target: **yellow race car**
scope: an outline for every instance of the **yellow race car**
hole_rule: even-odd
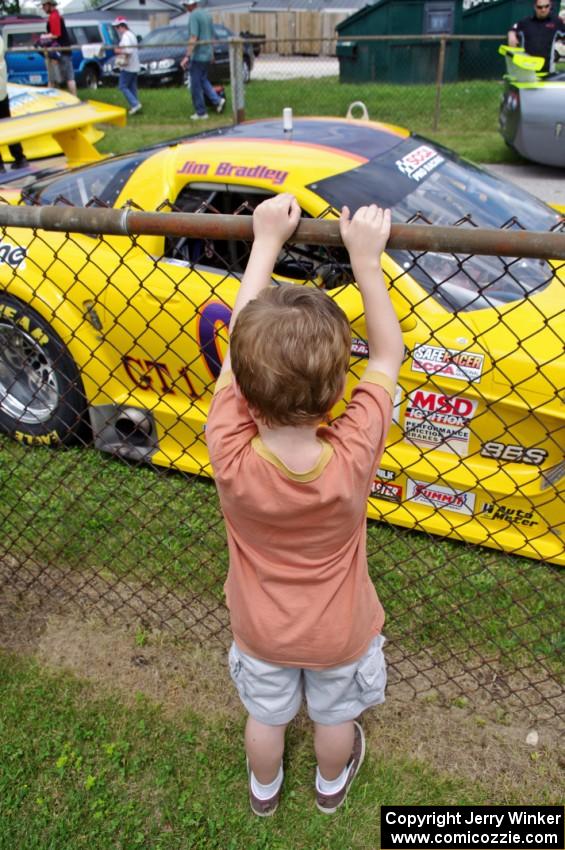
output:
[[[390,250],[383,263],[404,335],[406,354],[396,392],[394,421],[367,508],[370,517],[551,562],[563,564],[563,405],[558,394],[565,384],[562,355],[565,318],[564,281],[557,265],[542,261]],[[199,474],[211,475],[204,435],[208,408],[225,345],[226,327],[250,246],[235,239],[218,239],[71,235],[7,228],[0,244],[0,429],[27,445],[54,445],[87,434],[97,448],[128,458]],[[373,201],[392,208],[394,220],[554,231],[562,226],[562,216],[542,202],[434,144],[397,127],[344,119],[300,118],[286,134],[279,119],[250,122],[48,176],[29,185],[12,203],[135,206],[145,209],[249,214],[260,200],[281,191],[294,192],[306,217],[335,217],[344,203],[352,209]],[[343,249],[295,244],[280,257],[274,278],[327,289],[350,317],[353,334],[349,391],[363,370],[367,351],[362,304]]]

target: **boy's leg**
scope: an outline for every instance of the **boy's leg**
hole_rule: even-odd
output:
[[[252,717],[248,716],[245,733],[245,747],[250,767],[256,779],[262,784],[267,785],[274,781],[279,772],[284,751],[286,724],[277,726],[269,726],[260,722]]]
[[[354,742],[354,721],[347,722],[335,725],[325,725],[318,723],[314,723],[314,745],[318,766],[323,779],[330,781],[338,778],[350,760]]]

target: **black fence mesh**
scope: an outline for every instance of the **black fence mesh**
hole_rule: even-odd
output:
[[[7,600],[50,600],[66,607],[164,629],[203,644],[228,646],[230,628],[222,596],[228,561],[224,530],[206,451],[204,424],[226,342],[226,326],[250,245],[227,230],[211,238],[184,236],[134,237],[5,229],[1,245],[0,340],[0,501],[0,582]],[[396,394],[394,421],[369,503],[368,547],[370,572],[387,612],[391,686],[401,699],[435,692],[478,705],[492,702],[554,720],[563,712],[563,424],[562,387],[563,265],[540,260],[395,250],[386,258],[385,271],[405,336],[406,354]],[[348,312],[354,336],[349,390],[363,370],[367,352],[361,302],[342,248],[293,243],[280,255],[275,277],[325,289]],[[249,214],[259,198],[253,194],[209,200],[198,190],[165,205],[164,210]],[[473,227],[467,217],[450,223]],[[556,215],[554,233],[565,229]],[[506,228],[521,228],[515,219]]]

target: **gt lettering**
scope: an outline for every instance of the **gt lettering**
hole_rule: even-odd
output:
[[[171,386],[172,381],[168,366],[164,363],[128,356],[123,356],[122,361],[125,369],[131,381],[140,388],[146,390],[154,389],[154,377],[156,376],[160,385],[160,390],[162,394],[175,394],[175,390]]]
[[[509,444],[504,444],[494,441],[489,441],[482,446],[480,454],[485,457],[512,462],[524,463],[534,465],[542,465],[548,456],[548,451],[538,447],[526,448],[522,446]]]
[[[153,390],[162,394],[175,394],[174,383],[169,366],[165,363],[127,356],[123,356],[122,361],[125,371],[134,385],[143,390]],[[194,398],[198,395],[195,390],[190,377],[188,366],[183,366],[178,372],[179,377],[186,383],[189,395]]]

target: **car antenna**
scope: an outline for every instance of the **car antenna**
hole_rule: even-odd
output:
[[[283,130],[285,137],[292,138],[293,124],[293,110],[289,107],[284,107],[283,110]]]

